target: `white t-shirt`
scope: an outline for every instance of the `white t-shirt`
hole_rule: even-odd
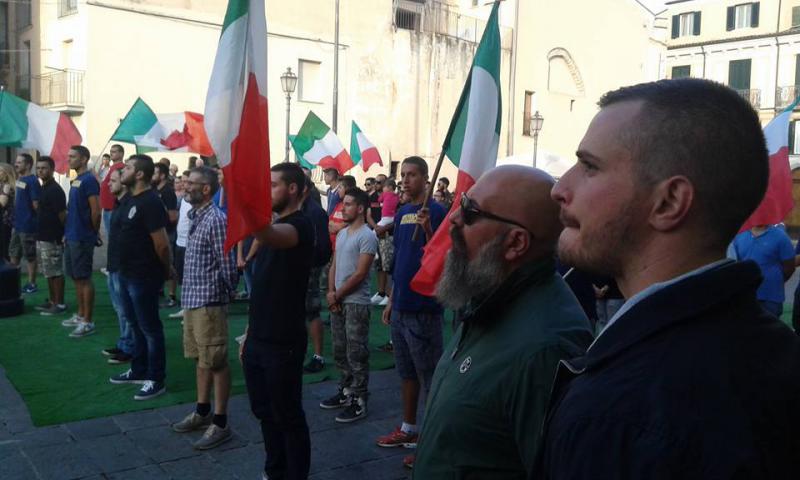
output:
[[[191,222],[187,215],[192,208],[190,203],[181,198],[180,202],[178,220],[176,231],[177,235],[176,242],[177,246],[183,247],[185,248],[187,244],[189,231],[191,226]]]

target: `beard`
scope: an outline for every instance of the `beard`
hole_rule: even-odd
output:
[[[276,213],[280,213],[281,212],[287,207],[288,203],[288,197],[282,197],[284,198],[279,198],[277,199],[273,198],[272,207],[272,211]]]
[[[459,309],[468,304],[470,300],[486,295],[500,286],[508,276],[507,267],[502,257],[504,237],[498,236],[481,248],[473,260],[467,259],[466,244],[461,230],[452,229],[451,233],[452,247],[447,255],[442,276],[436,288],[435,295],[438,300],[448,308]]]

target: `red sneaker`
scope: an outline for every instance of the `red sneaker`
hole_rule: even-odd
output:
[[[409,469],[413,469],[415,460],[415,454],[411,454],[406,456],[403,458],[403,466]]]
[[[397,427],[393,432],[387,435],[379,437],[376,442],[378,446],[388,448],[395,447],[416,448],[418,435],[417,433],[407,433],[402,431],[400,427]]]

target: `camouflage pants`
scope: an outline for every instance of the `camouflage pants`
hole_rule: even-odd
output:
[[[368,344],[370,311],[368,305],[350,304],[344,304],[341,311],[336,314],[331,313],[331,320],[333,351],[334,359],[337,367],[341,373],[339,388],[355,395],[363,396],[367,394],[369,374],[369,353]]]

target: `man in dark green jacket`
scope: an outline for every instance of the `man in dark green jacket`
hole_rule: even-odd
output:
[[[554,179],[540,171],[529,167],[507,166],[488,171],[463,197],[460,208],[450,217],[453,244],[436,295],[441,302],[452,309],[466,307],[467,312],[461,326],[446,349],[436,369],[414,466],[414,479],[525,479],[533,471],[552,381],[558,362],[581,354],[592,340],[589,324],[577,300],[555,270],[554,251],[561,228],[557,205],[549,198]]]

